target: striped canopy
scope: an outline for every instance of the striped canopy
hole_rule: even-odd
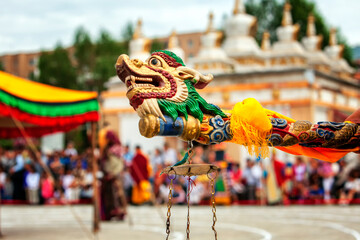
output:
[[[13,138],[25,135],[33,137],[39,137],[51,133],[62,131],[68,131],[82,124],[99,120],[99,108],[96,92],[89,92],[72,90],[51,86],[20,78],[10,74],[0,71],[0,138]]]

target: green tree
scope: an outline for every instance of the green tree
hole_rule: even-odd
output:
[[[257,31],[255,37],[258,43],[261,43],[263,33],[267,30],[270,34],[270,40],[273,42],[277,40],[276,35],[276,29],[281,25],[282,15],[282,11],[283,7],[282,4],[277,1],[271,0],[262,0],[258,1],[254,0],[248,0],[245,6],[247,13],[256,17],[257,19]]]
[[[43,83],[65,88],[76,89],[78,88],[76,80],[76,74],[75,69],[72,64],[68,55],[68,51],[61,46],[61,44],[58,44],[53,52],[42,52],[42,53],[39,59],[39,63],[38,67],[40,72],[40,74],[37,80],[42,83]]]
[[[166,46],[165,42],[161,42],[157,39],[154,39],[151,43],[151,47],[150,51],[151,53],[158,50],[162,50],[166,48]]]
[[[289,3],[293,6],[291,10],[292,15],[294,23],[298,23],[301,27],[298,36],[299,40],[306,36],[307,24],[307,19],[310,13],[314,14],[315,19],[315,23],[317,34],[322,34],[323,38],[322,46],[323,48],[329,44],[329,27],[326,22],[322,15],[320,14],[316,8],[315,3],[308,0],[289,0]],[[352,52],[350,47],[347,43],[346,37],[342,35],[340,29],[338,29],[337,38],[339,44],[344,44],[344,49],[343,56],[351,65],[352,56]]]
[[[343,58],[346,59],[351,66],[355,67],[355,64],[353,60],[353,51],[349,44],[347,42],[346,38],[342,34],[340,28],[339,31],[338,30],[337,35],[338,43],[344,45]]]
[[[0,69],[1,71],[5,71],[3,64],[2,60],[1,62],[0,60]]]
[[[95,53],[96,57],[94,69],[93,70],[94,90],[100,91],[104,90],[104,83],[108,81],[110,77],[117,75],[114,66],[119,55],[125,52],[124,44],[118,42],[105,30],[101,30],[100,36],[98,40],[96,41],[95,46]]]
[[[134,32],[134,28],[133,23],[129,21],[129,23],[128,21],[122,30],[121,33],[121,37],[123,41],[128,42],[132,39]]]
[[[263,32],[267,30],[270,34],[270,38],[272,42],[277,41],[276,30],[281,24],[283,13],[283,7],[284,1],[268,0],[248,0],[246,4],[246,12],[257,17],[258,23],[258,30],[256,35],[256,39],[260,44]],[[323,48],[329,44],[329,28],[324,18],[316,8],[316,6],[314,2],[307,0],[288,0],[292,7],[291,12],[294,23],[298,23],[300,26],[300,30],[298,36],[298,40],[300,40],[306,36],[307,26],[307,19],[310,13],[314,14],[317,34],[321,34],[323,38],[322,46]],[[339,43],[344,45],[344,58],[351,64],[351,49],[348,45],[344,36],[339,31],[338,36]]]
[[[77,70],[81,78],[81,75],[86,74],[92,70],[95,60],[95,55],[94,51],[95,49],[94,45],[91,40],[89,33],[82,27],[79,27],[75,32],[74,45],[73,45],[75,49],[74,56],[76,60]]]
[[[134,32],[134,27],[132,23],[133,22],[127,22],[126,24],[121,31],[121,40],[120,44],[122,45],[123,53],[128,54],[129,54],[129,43],[133,36]]]

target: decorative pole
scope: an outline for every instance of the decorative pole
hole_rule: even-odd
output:
[[[0,238],[2,238],[3,237],[1,229],[1,211],[0,213]],[[0,194],[0,207],[2,207],[2,200],[1,191]]]
[[[91,122],[91,153],[93,181],[93,207],[94,211],[93,220],[93,233],[96,234],[100,229],[100,213],[99,202],[100,204],[99,197],[99,191],[97,179],[96,175],[98,171],[98,162],[96,158],[94,153],[96,144],[96,136],[97,122]]]

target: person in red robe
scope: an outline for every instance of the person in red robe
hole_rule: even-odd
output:
[[[132,203],[137,204],[142,204],[150,201],[151,197],[151,185],[149,181],[149,177],[150,175],[151,169],[148,158],[144,155],[142,151],[140,146],[136,146],[135,154],[133,158],[132,162],[130,166],[130,173],[134,181],[134,184],[132,194]]]
[[[101,182],[101,219],[106,221],[113,220],[123,220],[126,214],[126,210],[127,204],[125,195],[123,187],[123,177],[124,161],[122,157],[121,143],[115,132],[109,128],[109,127],[106,123],[102,129],[99,134],[99,144],[101,152],[100,168],[104,175]]]

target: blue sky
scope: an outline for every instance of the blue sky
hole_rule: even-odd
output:
[[[72,43],[75,29],[81,25],[89,31],[93,37],[97,36],[101,28],[108,30],[115,38],[120,38],[121,30],[128,21],[135,22],[140,16],[143,21],[143,30],[145,35],[151,37],[169,35],[173,28],[178,32],[202,31],[206,28],[209,10],[214,12],[216,26],[220,25],[224,14],[230,15],[235,0],[185,0],[181,1],[167,0],[138,0],[134,1],[126,0],[43,0],[12,0],[3,2],[0,9],[0,54],[22,52],[31,52],[43,49],[52,49],[59,40],[64,46]],[[360,30],[359,26],[360,18],[360,0],[314,0],[319,10],[331,26],[339,27],[351,45],[360,45]]]

